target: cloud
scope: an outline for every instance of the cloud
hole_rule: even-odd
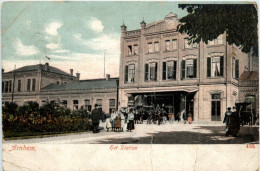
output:
[[[92,17],[89,22],[89,27],[94,31],[98,33],[102,32],[104,28],[104,26],[103,26],[101,21],[96,18]]]
[[[45,28],[45,32],[50,35],[54,36],[58,35],[57,29],[58,30],[62,25],[62,24],[58,22],[52,22],[48,24]]]
[[[60,48],[60,44],[50,43],[46,45],[46,48],[53,50],[58,49]]]
[[[26,56],[31,56],[39,53],[39,51],[36,47],[32,45],[28,46],[23,45],[20,39],[18,37],[14,43],[14,45],[16,52],[17,55]]]
[[[70,51],[71,50],[63,49],[62,50],[58,50],[52,51],[55,53],[69,53]]]

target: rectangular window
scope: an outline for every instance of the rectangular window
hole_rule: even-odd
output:
[[[30,91],[31,85],[31,79],[27,79],[27,91]]]
[[[168,61],[167,64],[167,79],[176,79],[176,70],[177,62],[175,61]]]
[[[35,91],[36,83],[36,79],[32,79],[32,91]]]
[[[135,66],[133,63],[131,66],[130,64],[128,68],[129,68],[128,74],[129,72],[128,77],[129,75],[128,82],[134,82],[135,80]]]
[[[214,57],[212,58],[211,67],[211,76],[213,77],[220,76],[220,57]]]
[[[194,63],[192,62],[195,62],[191,59],[192,60],[186,60],[186,71],[187,69],[186,77],[189,78],[193,78],[194,74]]]
[[[4,93],[4,92],[5,88],[4,90],[5,84],[6,83],[2,81],[2,93]]]
[[[157,79],[157,63],[150,63],[150,80],[156,81]]]
[[[66,108],[67,108],[67,100],[63,100],[62,103],[63,107]]]
[[[173,50],[177,49],[177,39],[173,39],[172,41],[173,45]]]
[[[9,82],[7,81],[5,81],[5,93],[9,92],[8,91],[8,86]]]
[[[139,51],[137,43],[135,46],[134,44],[134,55],[139,54]]]
[[[7,91],[12,92],[12,81],[10,79],[9,84],[9,90]]]
[[[181,69],[182,67],[181,72],[181,79],[184,79],[185,77],[185,71],[186,73],[185,68],[185,60],[181,61]]]
[[[97,99],[96,101],[97,105],[101,108],[102,111],[102,99]]]
[[[90,100],[86,99],[88,100],[85,100],[85,108],[87,111],[91,111],[91,105]]]
[[[238,79],[239,79],[239,60],[235,60],[235,78]]]
[[[126,65],[125,68],[125,83],[128,82],[128,65]]]
[[[78,110],[78,100],[73,100],[73,110]]]
[[[145,64],[145,81],[148,81],[149,71],[149,65],[147,64]]]
[[[115,110],[115,106],[116,108],[115,103],[115,99],[109,99],[109,113],[111,114],[113,109],[114,110]]]
[[[166,80],[166,76],[167,72],[166,67],[166,62],[163,62],[163,72],[162,79],[165,80]]]
[[[152,45],[151,41],[149,44],[148,42],[148,53],[149,53],[153,52]]]
[[[132,55],[132,46],[130,44],[128,47],[128,55]]]
[[[21,80],[18,80],[18,92],[22,91],[21,90]]]
[[[166,40],[165,43],[165,45],[166,51],[170,51],[170,40]]]
[[[158,52],[159,50],[159,42],[156,42],[154,43],[155,47],[155,52]]]

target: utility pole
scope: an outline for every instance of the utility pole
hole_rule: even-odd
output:
[[[12,104],[14,99],[14,94],[15,80],[15,74],[16,64],[14,67],[13,75],[13,79],[12,92]]]

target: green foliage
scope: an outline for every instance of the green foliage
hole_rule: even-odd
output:
[[[48,134],[60,132],[61,133],[80,131],[86,131],[91,129],[92,125],[89,119],[88,113],[84,109],[72,112],[70,109],[66,109],[53,102],[47,104],[40,107],[38,103],[34,102],[28,102],[22,106],[18,106],[17,104],[13,103],[8,104],[5,106],[3,106],[3,132],[27,132],[43,134],[48,133]]]
[[[227,36],[227,42],[230,44],[234,44],[241,48],[242,52],[248,53],[252,51],[254,56],[258,56],[258,32],[257,26],[258,22],[257,9],[256,5],[252,4],[181,4],[178,8],[186,9],[189,14],[186,16],[180,19],[181,24],[177,26],[180,33],[187,33],[190,37],[190,41],[198,43],[202,41],[206,43],[210,40],[216,39],[219,35],[226,32]]]

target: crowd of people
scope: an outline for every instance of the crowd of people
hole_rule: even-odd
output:
[[[234,105],[233,110],[231,110],[231,107],[228,107],[226,112],[225,115],[223,122],[226,126],[226,136],[230,136],[228,135],[235,136],[239,136],[240,124],[240,119],[238,111]]]

